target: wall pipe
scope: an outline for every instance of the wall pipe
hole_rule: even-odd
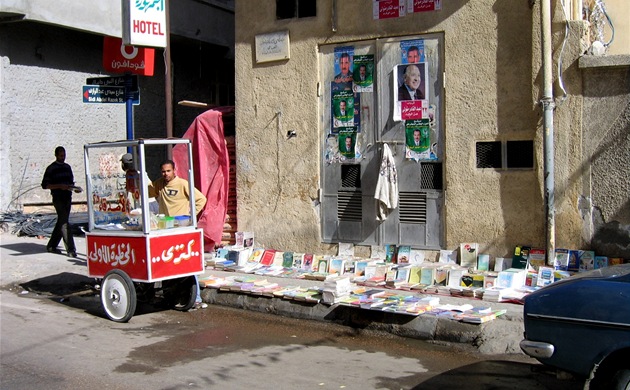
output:
[[[551,27],[551,0],[541,0],[541,35],[542,57],[543,79],[543,95],[540,102],[543,109],[544,151],[544,188],[546,215],[546,261],[548,265],[552,265],[555,257],[555,200],[554,195],[555,189],[554,166],[554,140],[553,113],[555,106],[553,98],[552,56]]]

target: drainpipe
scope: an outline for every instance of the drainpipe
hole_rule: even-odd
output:
[[[555,203],[554,194],[555,190],[554,169],[554,142],[553,119],[553,112],[555,105],[553,98],[552,55],[551,32],[551,0],[541,0],[541,35],[542,57],[543,79],[543,95],[540,102],[543,109],[544,149],[544,187],[546,214],[546,260],[548,265],[552,265],[555,257]]]

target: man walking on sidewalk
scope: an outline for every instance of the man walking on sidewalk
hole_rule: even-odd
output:
[[[73,173],[69,164],[65,163],[66,153],[64,147],[58,146],[55,150],[56,161],[49,165],[46,169],[41,185],[43,189],[47,189],[51,191],[53,205],[57,214],[57,221],[51,236],[47,244],[47,251],[53,253],[61,254],[61,251],[57,248],[62,238],[66,249],[68,257],[77,257],[75,244],[69,223],[72,199],[72,190],[79,192],[74,185]]]

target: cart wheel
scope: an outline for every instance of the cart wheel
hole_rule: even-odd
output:
[[[125,272],[118,269],[113,269],[106,274],[103,280],[101,290],[101,303],[109,319],[116,322],[128,322],[134,314],[136,309],[136,291],[132,280]]]
[[[171,305],[175,310],[182,311],[186,311],[190,309],[194,306],[197,294],[197,286],[194,275],[188,277],[180,278],[163,281],[163,294],[169,305]]]

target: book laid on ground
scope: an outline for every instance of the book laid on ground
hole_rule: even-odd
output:
[[[339,243],[338,246],[338,254],[336,254],[340,257],[350,257],[354,256],[354,244],[352,243]]]
[[[310,271],[313,269],[313,263],[314,255],[312,254],[306,253],[303,258],[302,267],[303,270]]]
[[[554,271],[553,267],[541,266],[538,268],[537,281],[536,285],[539,287],[543,287],[554,282]]]
[[[595,256],[594,263],[594,269],[599,269],[603,268],[608,267],[608,257],[604,256]]]
[[[293,252],[290,252],[286,251],[282,253],[282,266],[285,268],[291,268],[293,265]]]
[[[327,257],[325,256],[321,256],[323,257],[318,259],[317,268],[317,272],[320,273],[328,273],[329,261],[331,260]]]
[[[266,249],[263,254],[261,258],[260,263],[266,266],[269,266],[273,264],[273,261],[275,254],[276,251],[272,249]]]
[[[494,272],[499,272],[513,267],[511,265],[512,263],[512,258],[504,257],[497,257],[495,258],[494,267]]]
[[[477,260],[477,270],[480,271],[487,271],[489,270],[490,260],[490,255],[488,254],[479,254]]]
[[[457,264],[457,250],[440,250],[439,257],[439,263],[448,264],[453,264],[453,265]]]
[[[284,257],[284,251],[282,251],[276,250],[276,252],[274,254],[272,265],[278,267],[283,267]]]
[[[580,263],[579,262],[579,255],[577,250],[569,250],[569,258],[568,262],[567,271],[574,272],[578,272],[579,270]]]
[[[460,266],[467,268],[476,268],[477,264],[478,247],[478,243],[460,243]]]
[[[512,259],[512,268],[524,269],[527,267],[527,263],[529,254],[531,248],[527,246],[516,246],[514,252]]]
[[[557,248],[559,249],[555,249],[554,266],[555,269],[558,270],[566,271],[568,270],[569,258],[569,250],[567,249],[563,249]]]
[[[248,262],[255,263],[259,263],[261,260],[265,250],[263,249],[265,248],[254,248],[248,260]]]
[[[365,260],[359,260],[354,262],[354,276],[357,277],[361,277],[365,276],[366,268],[369,262]]]
[[[397,263],[400,264],[407,264],[410,262],[411,248],[410,246],[406,245],[400,245],[402,246],[398,246],[397,253]]]
[[[425,262],[425,256],[424,251],[417,249],[411,249],[410,253],[409,264],[421,264]]]
[[[302,264],[305,253],[295,253],[294,252],[293,257],[292,267],[296,269],[302,269]]]
[[[539,248],[533,248],[529,251],[528,260],[528,269],[532,269],[538,271],[539,267],[543,267],[546,266],[546,250]]]
[[[332,274],[343,275],[345,272],[345,266],[346,260],[339,258],[333,258],[332,260],[331,258],[328,268],[328,273]]]
[[[387,263],[396,263],[396,245],[388,244],[386,245],[385,246],[385,250],[386,254],[385,261]]]
[[[385,261],[386,257],[386,252],[384,247],[379,245],[371,245],[371,253],[370,258],[374,260],[383,261]]]
[[[595,252],[587,250],[578,250],[579,268],[579,272],[587,271],[594,269]]]

